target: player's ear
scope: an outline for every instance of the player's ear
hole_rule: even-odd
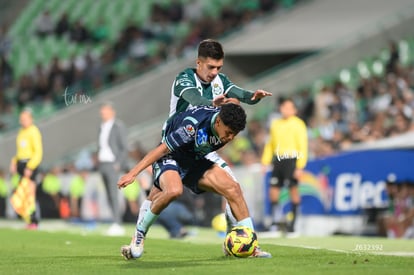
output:
[[[216,126],[219,126],[221,122],[221,120],[220,116],[217,116],[215,123]]]

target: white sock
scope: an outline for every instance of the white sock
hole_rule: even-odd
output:
[[[226,202],[225,214],[227,226],[227,232],[231,232],[230,231],[237,223],[237,221],[232,212],[229,204]]]
[[[246,218],[240,221],[238,221],[236,225],[239,226],[245,226],[253,230],[254,232],[254,228],[252,219],[249,217],[247,218]]]
[[[137,229],[145,234],[147,233],[150,227],[153,223],[157,219],[159,215],[157,215],[151,212],[150,208],[147,212],[146,210],[143,218],[137,226]]]
[[[144,217],[146,212],[151,209],[150,208],[152,203],[152,201],[145,199],[140,208],[139,213],[136,224],[137,229],[138,227],[138,223],[139,225],[142,221]]]

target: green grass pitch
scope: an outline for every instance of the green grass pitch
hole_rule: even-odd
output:
[[[154,226],[148,234],[145,244],[145,251],[142,259],[126,261],[120,256],[120,245],[129,243],[130,237],[107,237],[102,234],[108,225],[99,225],[92,229],[62,222],[43,222],[39,231],[28,231],[21,229],[23,225],[16,222],[11,226],[7,226],[8,221],[0,220],[0,274],[147,274],[337,274],[375,274],[414,274],[414,240],[392,240],[381,238],[337,237],[301,237],[293,239],[285,238],[261,238],[259,233],[260,246],[274,255],[272,259],[257,259],[253,258],[241,259],[223,256],[221,249],[222,239],[212,229],[194,228],[195,235],[182,240],[170,240],[162,228]],[[128,232],[133,232],[133,225],[127,225]]]

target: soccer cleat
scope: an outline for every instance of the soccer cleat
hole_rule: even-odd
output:
[[[131,246],[129,245],[123,245],[121,248],[121,254],[124,258],[125,260],[129,260],[134,259],[131,254]]]
[[[143,253],[144,249],[144,244],[145,234],[142,232],[137,230],[133,237],[132,238],[130,245],[123,245],[121,248],[121,254],[125,259],[126,260],[136,259],[141,257]]]
[[[250,257],[263,258],[272,258],[272,255],[268,252],[261,250],[260,247],[257,247],[253,253]]]
[[[133,235],[130,246],[130,250],[131,258],[135,258],[133,259],[139,258],[142,256],[144,249],[144,244],[145,234],[142,232],[138,230],[137,230],[135,234]],[[123,252],[124,258],[125,256]]]
[[[223,241],[222,249],[224,256],[231,256],[229,252],[227,250],[225,246],[225,244]]]
[[[32,224],[27,224],[25,228],[27,229],[25,230],[36,230],[38,229],[38,225],[35,223],[30,223]]]

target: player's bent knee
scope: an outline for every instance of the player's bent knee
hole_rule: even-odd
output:
[[[172,188],[166,191],[166,195],[171,199],[175,199],[179,197],[183,193],[183,189],[181,188]]]

